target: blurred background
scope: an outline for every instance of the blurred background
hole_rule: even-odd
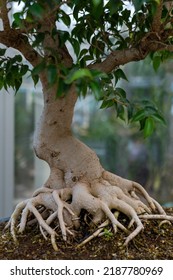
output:
[[[138,125],[125,123],[121,120],[116,118],[115,108],[99,109],[100,105],[94,99],[90,94],[84,99],[80,99],[77,103],[73,123],[73,130],[75,135],[93,149],[97,153],[104,168],[123,177],[134,180],[143,185],[148,192],[162,204],[166,206],[173,206],[173,200],[173,103],[173,63],[164,63],[155,73],[149,58],[141,62],[127,64],[123,69],[128,78],[129,82],[125,81],[121,82],[120,86],[126,90],[127,96],[130,100],[136,100],[149,99],[153,101],[163,113],[168,126],[158,125],[152,136],[146,139],[143,138],[143,134],[139,130]],[[43,161],[36,159],[32,146],[34,130],[42,109],[43,104],[41,90],[39,85],[35,89],[31,80],[27,77],[25,82],[15,97],[13,92],[6,93],[1,91],[0,96],[0,218],[9,216],[15,205],[24,199],[30,197],[35,189],[42,186],[49,174],[49,167]]]

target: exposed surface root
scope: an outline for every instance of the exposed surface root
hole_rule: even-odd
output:
[[[18,224],[20,234],[24,231],[27,225],[38,221],[41,234],[47,241],[47,234],[50,235],[52,245],[55,251],[59,250],[56,244],[56,228],[59,227],[61,231],[63,239],[67,240],[68,235],[74,236],[74,230],[78,229],[80,225],[80,218],[81,210],[84,210],[91,215],[92,219],[91,224],[97,226],[96,230],[79,245],[80,246],[85,244],[95,237],[104,234],[105,227],[110,226],[108,227],[112,228],[115,235],[119,229],[123,230],[127,235],[124,245],[127,245],[144,227],[142,221],[149,219],[157,219],[162,220],[161,224],[166,221],[173,222],[173,216],[167,215],[159,203],[149,196],[142,186],[135,182],[129,181],[115,175],[107,171],[103,171],[102,177],[90,183],[84,180],[79,181],[71,188],[64,188],[56,190],[49,188],[41,188],[34,193],[32,198],[19,203],[16,207],[6,227],[9,228],[15,242],[17,242],[16,233],[16,228]],[[123,224],[118,221],[118,213],[122,213],[127,216],[129,221],[128,225]]]

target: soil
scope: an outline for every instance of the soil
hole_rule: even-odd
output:
[[[118,260],[155,260],[153,259],[162,260],[173,260],[173,224],[165,223],[160,226],[160,221],[156,220],[151,220],[149,221],[144,221],[144,230],[140,233],[129,243],[127,247],[122,246],[126,237],[126,234],[120,230],[114,235],[105,229],[105,233],[103,236],[94,238],[84,246],[77,248],[77,245],[89,235],[90,235],[89,228],[83,225],[80,230],[76,239],[66,241],[65,243],[62,239],[61,233],[58,231],[57,244],[60,251],[56,252],[53,249],[49,239],[46,241],[41,234],[38,227],[31,228],[28,227],[23,234],[18,235],[18,244],[15,244],[8,230],[4,232],[5,223],[0,223],[0,259],[3,260],[55,260],[90,260],[109,260],[113,259]],[[122,223],[127,224],[127,219],[122,214],[120,218]],[[166,212],[173,216],[173,208],[168,208]]]

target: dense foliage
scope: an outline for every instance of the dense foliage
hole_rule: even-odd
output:
[[[100,0],[93,0],[87,1],[81,0],[67,1],[49,0],[51,1],[41,0],[34,1],[24,0],[9,1],[12,20],[12,29],[18,36],[18,41],[22,40],[31,46],[39,56],[38,63],[33,68],[23,59],[22,55],[18,53],[11,58],[8,54],[8,45],[0,49],[0,73],[1,77],[0,84],[0,88],[4,87],[7,91],[10,86],[17,92],[21,86],[23,77],[29,72],[36,85],[38,81],[40,73],[46,70],[50,88],[55,85],[57,93],[57,98],[67,94],[72,82],[76,85],[78,94],[85,97],[87,93],[92,93],[98,101],[102,101],[101,108],[115,107],[116,115],[127,122],[139,122],[145,137],[149,136],[154,130],[156,123],[160,123],[165,124],[164,118],[155,104],[151,103],[148,99],[132,102],[127,98],[125,90],[119,87],[118,82],[122,79],[128,80],[128,79],[120,66],[134,60],[142,60],[149,54],[153,62],[153,67],[157,72],[160,63],[172,56],[170,49],[173,40],[171,35],[172,27],[172,20],[169,8],[163,5],[160,13],[159,7],[163,1],[155,0],[140,1],[136,0],[131,1],[113,0],[106,1]],[[44,44],[47,34],[57,43],[57,49],[49,47],[44,51]],[[50,21],[49,30],[44,31],[44,21]],[[110,59],[111,55],[114,60],[111,67]],[[9,27],[8,24],[4,28],[5,32]],[[18,49],[17,42],[13,48]],[[63,60],[65,51],[67,59]],[[120,56],[119,57],[116,65],[116,56]],[[160,17],[160,24],[156,21]],[[134,54],[137,50],[139,54]]]

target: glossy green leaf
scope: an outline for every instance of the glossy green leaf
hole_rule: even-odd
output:
[[[124,90],[121,88],[117,87],[115,91],[115,94],[125,99],[126,98],[126,94],[125,90]]]
[[[36,86],[39,80],[39,76],[35,74],[33,75],[31,72],[31,76],[34,83],[34,86]]]
[[[79,54],[80,50],[80,46],[79,41],[73,38],[71,41],[74,51],[77,57]]]
[[[14,19],[13,23],[13,27],[18,27],[22,28],[24,26],[23,23],[23,19],[22,18],[23,16],[21,12],[16,12],[18,13],[14,13],[13,16]]]
[[[156,121],[160,122],[161,124],[166,125],[166,122],[164,118],[161,114],[157,113],[156,113],[152,115],[152,118]]]
[[[66,82],[68,84],[69,84],[79,79],[84,78],[88,78],[92,80],[93,78],[93,77],[89,69],[85,68],[81,69],[80,69],[74,72],[67,77]]]
[[[103,7],[103,0],[92,0],[93,6],[91,13],[92,15],[95,19],[99,19],[102,15],[104,10]]]
[[[113,106],[115,104],[114,101],[115,100],[109,99],[107,100],[103,100],[102,105],[101,103],[100,109],[108,108]]]
[[[99,78],[104,79],[108,78],[108,75],[104,72],[94,69],[90,70],[90,72],[91,72],[93,77],[95,78]]]
[[[115,73],[113,73],[116,80],[116,84],[118,80],[123,79],[127,81],[128,81],[128,80],[125,74],[122,69],[117,69],[117,70],[113,72]]]
[[[14,83],[14,88],[16,92],[19,90],[22,84],[22,78],[18,79],[16,79]]]
[[[144,137],[147,138],[148,137],[153,133],[154,129],[154,120],[150,117],[146,119],[144,127]]]
[[[21,65],[20,73],[22,77],[23,76],[27,73],[28,69],[29,71],[29,66],[27,65]]]
[[[142,109],[138,111],[133,117],[131,121],[134,122],[140,121],[145,118],[147,114],[145,109]]]
[[[60,13],[62,14],[61,19],[64,23],[65,25],[69,27],[71,23],[71,20],[69,15],[67,14],[66,14],[62,9]]]

